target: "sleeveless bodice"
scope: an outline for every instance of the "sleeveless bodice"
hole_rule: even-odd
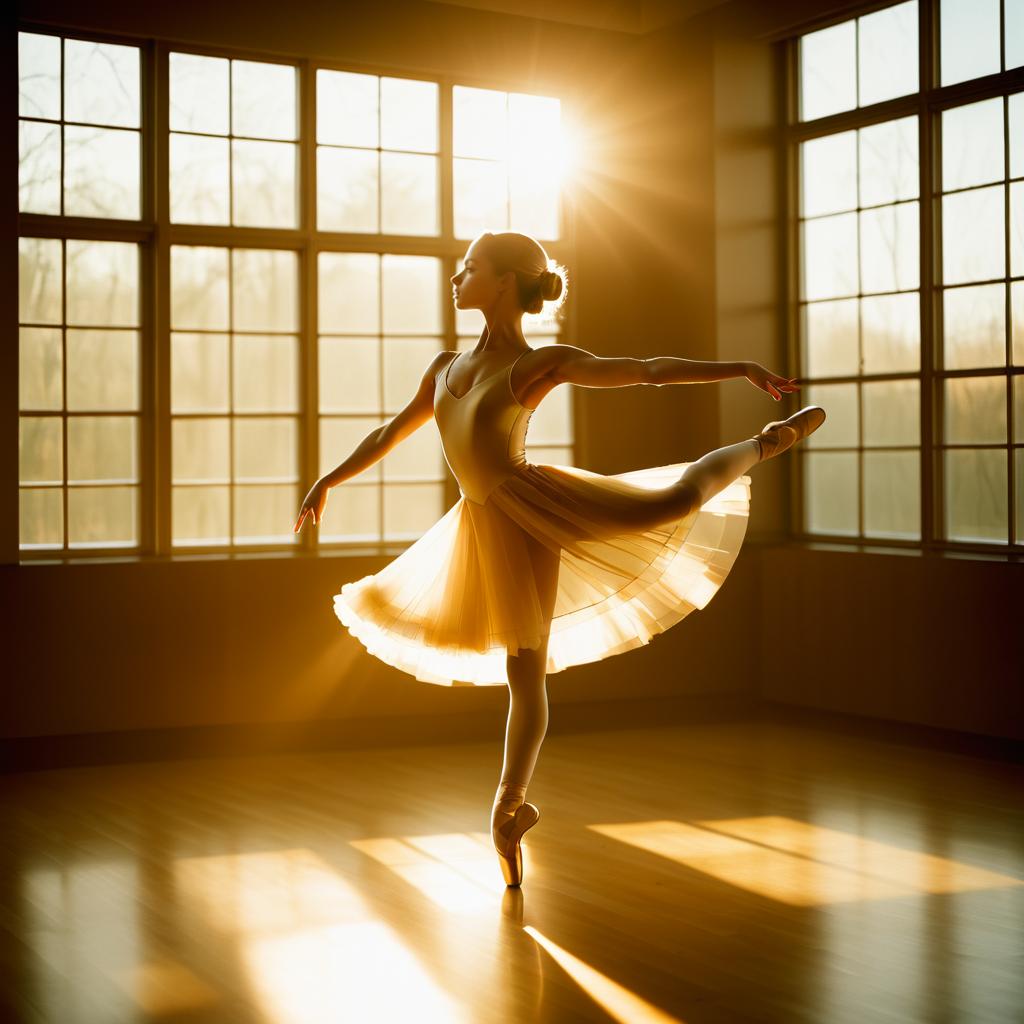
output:
[[[456,397],[449,388],[448,372],[457,355],[452,358],[438,374],[435,386],[434,413],[446,461],[459,484],[463,496],[482,505],[494,488],[526,465],[525,440],[530,416],[534,410],[521,405],[514,396],[510,383],[513,366],[527,353],[521,352],[510,365],[478,382],[463,397]]]

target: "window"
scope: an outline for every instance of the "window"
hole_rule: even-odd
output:
[[[805,34],[791,44],[798,100],[788,131],[797,206],[799,273],[794,292],[803,404],[821,404],[828,412],[826,423],[799,448],[801,511],[798,533],[809,536],[907,546],[986,551],[1024,546],[1024,180],[1024,94],[1013,94],[1006,71],[1024,64],[1024,20],[1013,2],[1001,13],[998,0],[911,0]],[[919,53],[938,53],[937,66],[919,66]]]
[[[260,59],[19,31],[20,387],[20,540],[23,556],[307,549],[415,541],[459,494],[444,460],[436,425],[428,424],[334,493],[323,526],[295,535],[292,530],[305,489],[407,403],[434,354],[475,343],[484,322],[477,311],[455,311],[448,286],[472,237],[481,230],[522,230],[539,238],[553,257],[569,263],[560,159],[560,100],[437,79],[356,72],[299,60]],[[568,396],[556,391],[532,418],[528,449],[542,459],[572,464],[572,418]],[[527,315],[523,324],[535,345],[558,343],[562,324]],[[167,103],[145,118],[153,92]]]

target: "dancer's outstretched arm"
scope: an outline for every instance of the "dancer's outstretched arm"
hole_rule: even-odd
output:
[[[309,516],[315,526],[321,521],[329,489],[361,472],[383,457],[399,443],[432,418],[436,375],[451,352],[439,352],[424,370],[417,390],[404,408],[389,420],[369,431],[345,460],[314,483],[303,501],[293,532],[299,532],[305,518]]]
[[[547,374],[555,383],[568,383],[592,387],[618,387],[643,384],[659,386],[667,384],[704,383],[743,377],[779,401],[781,394],[798,390],[797,378],[785,378],[752,361],[701,361],[669,356],[662,356],[645,359],[630,357],[600,357],[586,350],[567,344],[549,346],[551,365]]]

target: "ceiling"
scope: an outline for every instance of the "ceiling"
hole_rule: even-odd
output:
[[[426,0],[430,2],[570,24],[611,31],[642,34],[673,24],[683,22],[704,11],[720,6],[729,0]]]

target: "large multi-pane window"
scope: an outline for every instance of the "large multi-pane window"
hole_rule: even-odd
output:
[[[418,538],[457,496],[434,423],[426,425],[334,493],[318,531],[292,532],[305,487],[346,458],[364,437],[406,406],[435,353],[474,344],[484,323],[478,311],[454,311],[448,283],[479,230],[521,230],[539,238],[554,258],[568,261],[559,164],[560,100],[445,80],[357,72],[295,60],[254,59],[20,31],[20,541],[24,553],[117,549],[153,553],[400,542]],[[557,391],[532,418],[528,450],[541,460],[572,464],[572,418],[567,396]],[[523,325],[535,345],[558,343],[562,322],[526,315]]]
[[[1024,65],[1024,15],[1020,3],[996,0],[910,0],[804,34],[793,45],[797,103],[789,129],[798,219],[799,272],[795,292],[803,403],[821,404],[829,414],[825,424],[800,447],[803,535],[901,545],[986,550],[1024,545],[1024,96],[1014,92],[1012,69]]]

